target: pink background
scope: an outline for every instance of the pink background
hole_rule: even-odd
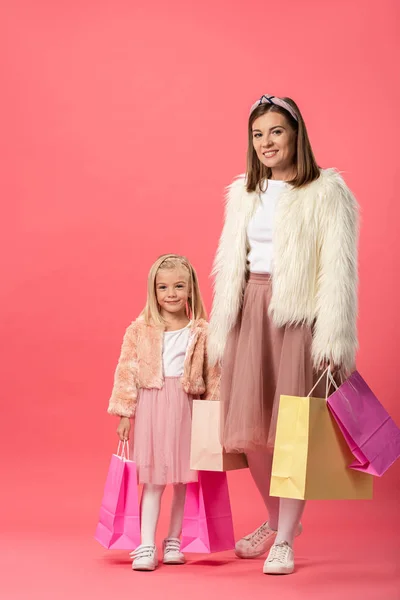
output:
[[[222,221],[224,187],[245,168],[246,124],[250,104],[263,93],[292,96],[302,109],[319,165],[339,168],[361,204],[359,369],[399,424],[397,359],[400,294],[396,276],[400,268],[398,182],[399,96],[399,2],[388,0],[373,4],[358,0],[289,0],[285,2],[206,0],[196,3],[179,0],[144,2],[113,0],[28,1],[14,0],[0,6],[2,71],[1,118],[2,211],[1,256],[2,337],[1,352],[3,405],[0,436],[2,467],[0,526],[8,553],[7,599],[19,598],[14,575],[20,553],[50,561],[67,547],[69,558],[81,538],[87,556],[103,566],[91,587],[100,595],[109,588],[100,584],[102,576],[114,586],[116,566],[131,576],[128,563],[112,563],[90,538],[94,530],[109,458],[116,446],[116,421],[105,413],[123,332],[144,304],[147,271],[155,258],[163,252],[185,253],[197,268],[208,309],[211,302],[210,270]],[[311,503],[305,518],[312,539],[322,531],[334,532],[344,540],[359,538],[370,552],[386,530],[390,557],[400,549],[392,534],[399,526],[400,461],[376,485],[373,503]],[[240,536],[264,520],[264,510],[246,471],[230,476],[236,531]],[[39,598],[55,598],[32,566],[31,583]],[[37,551],[39,538],[53,540],[40,546],[47,557]],[[166,511],[164,507],[160,535],[165,532]],[[385,599],[400,598],[389,588]],[[367,598],[372,584],[367,582],[362,598]],[[71,563],[69,577],[80,569]],[[343,544],[336,536],[338,556]]]

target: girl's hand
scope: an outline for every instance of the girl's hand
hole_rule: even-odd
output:
[[[130,418],[126,417],[121,417],[120,420],[117,430],[117,433],[121,441],[128,441],[131,425]]]

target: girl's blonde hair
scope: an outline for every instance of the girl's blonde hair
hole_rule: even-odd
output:
[[[187,270],[189,278],[189,296],[187,306],[187,312],[188,318],[192,320],[202,319],[207,319],[206,311],[202,300],[196,271],[186,257],[175,254],[166,254],[159,257],[152,266],[148,275],[147,300],[145,307],[142,313],[147,324],[160,325],[165,325],[164,321],[161,315],[159,306],[156,295],[156,278],[158,271],[166,269],[173,269],[181,267]]]

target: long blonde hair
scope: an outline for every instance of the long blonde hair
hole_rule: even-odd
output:
[[[289,182],[293,187],[298,188],[304,186],[318,178],[320,175],[320,171],[314,156],[304,120],[300,111],[296,103],[290,98],[286,97],[282,99],[290,105],[297,116],[297,122],[288,111],[277,105],[265,103],[260,105],[251,112],[248,122],[248,140],[246,188],[248,192],[253,192],[257,190],[265,179],[271,178],[271,169],[262,164],[257,156],[256,152],[253,145],[253,136],[252,127],[255,120],[261,116],[268,112],[276,112],[284,116],[292,128],[296,133],[296,151],[295,158],[296,174],[293,180]]]
[[[165,323],[161,315],[159,306],[156,295],[156,277],[159,270],[172,269],[182,267],[188,272],[189,278],[189,296],[187,306],[187,315],[190,320],[207,319],[206,311],[202,299],[197,275],[195,270],[187,258],[183,256],[175,254],[166,254],[159,257],[155,262],[150,269],[148,277],[147,294],[147,299],[145,307],[142,313],[147,324],[163,326]]]

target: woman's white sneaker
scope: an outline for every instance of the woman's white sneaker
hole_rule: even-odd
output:
[[[294,554],[292,549],[286,541],[282,543],[273,545],[264,564],[263,570],[264,574],[272,574],[281,575],[294,573]]]
[[[180,565],[185,563],[185,558],[184,554],[180,551],[181,541],[177,538],[166,538],[163,543],[163,563],[173,565]]]
[[[158,561],[156,545],[141,545],[137,547],[134,551],[130,553],[131,558],[133,558],[132,569],[139,571],[154,571],[158,565]]]
[[[265,522],[258,528],[255,531],[239,540],[236,544],[235,548],[235,552],[238,557],[244,559],[256,558],[267,552],[272,546],[275,540],[278,531],[271,529],[268,522]],[[302,533],[302,526],[300,522],[297,528],[296,533],[296,537]]]

